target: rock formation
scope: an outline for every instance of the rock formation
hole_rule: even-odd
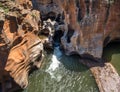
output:
[[[28,83],[28,75],[30,68],[34,65],[36,65],[39,69],[40,65],[41,62],[39,61],[43,58],[42,57],[43,44],[42,44],[40,39],[33,34],[29,33],[26,33],[24,36],[22,41],[20,42],[22,43],[20,43],[12,48],[11,48],[10,52],[8,56],[7,62],[5,66],[5,70],[8,71],[9,71],[10,75],[14,78],[15,82],[21,86],[23,88],[27,87]]]
[[[43,50],[43,46],[42,39],[39,38],[37,34],[39,33],[41,27],[40,12],[36,10],[32,10],[32,5],[31,1],[27,0],[15,0],[15,2],[11,1],[3,0],[5,1],[0,1],[0,18],[1,16],[0,21],[0,74],[1,72],[0,79],[0,83],[2,84],[2,88],[3,92],[12,92],[15,90],[15,84],[19,85],[22,88],[26,88],[28,84],[28,79],[29,71],[33,68],[35,67],[40,68],[42,59],[43,59],[43,53],[42,55]],[[7,11],[7,13],[5,9],[9,10]]]
[[[93,74],[98,85],[100,92],[119,92],[120,90],[119,88],[120,84],[120,77],[117,72],[114,68],[110,63],[104,63],[102,60],[103,47],[107,45],[109,42],[114,41],[120,40],[120,13],[120,5],[119,7],[120,1],[118,0],[43,0],[34,0],[37,4],[37,9],[41,11],[42,19],[45,20],[49,18],[54,21],[54,19],[58,23],[57,27],[54,31],[61,30],[64,34],[61,39],[61,43],[67,55],[75,54],[76,53],[80,55],[81,57],[89,59],[86,64],[85,60],[84,59],[82,63],[83,63],[89,67]],[[91,60],[98,61],[100,60],[102,62],[91,62]]]
[[[62,19],[63,20],[61,25],[63,25],[65,30],[64,35],[61,39],[62,44],[64,49],[65,49],[66,54],[69,55],[74,53],[78,53],[80,55],[84,57],[88,57],[101,58],[102,54],[103,48],[106,44],[113,40],[118,39],[120,38],[120,26],[119,28],[120,20],[119,16],[120,14],[120,8],[119,4],[120,4],[119,0],[76,0],[43,0],[35,0],[38,4],[38,8],[41,12],[41,15],[45,15],[43,17],[44,20],[46,16],[47,17],[54,17],[57,19],[58,16],[61,15],[61,18],[59,19],[60,23]]]
[[[113,67],[111,63],[107,62],[106,63],[98,62],[100,63],[96,62],[92,62],[89,60],[80,60],[81,64],[82,62],[83,64],[88,66],[93,74],[93,76],[94,76],[100,92],[119,92],[120,90],[119,85],[120,87],[120,77],[117,72],[115,68]]]
[[[102,56],[103,51],[103,47],[111,41],[120,39],[120,0],[1,0],[0,3],[0,74],[1,72],[0,78],[0,82],[3,87],[3,92],[10,91],[8,92],[15,90],[8,90],[14,87],[13,85],[13,81],[18,84],[22,88],[27,87],[28,83],[28,77],[30,69],[35,66],[39,68],[43,57],[42,50],[43,52],[43,45],[47,46],[51,46],[51,44],[56,40],[56,36],[60,40],[66,54],[69,55],[76,53],[80,55],[85,58],[91,58],[98,61]],[[43,35],[44,39],[40,36],[37,35]],[[57,31],[57,35],[55,35]],[[99,68],[96,69],[99,70]]]

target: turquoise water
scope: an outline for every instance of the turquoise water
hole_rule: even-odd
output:
[[[62,53],[59,49],[59,47],[55,47],[53,54],[50,54],[45,52],[45,56],[44,63],[42,66],[42,68],[32,73],[29,78],[29,83],[28,87],[22,92],[99,92],[97,86],[93,77],[89,69],[83,65],[79,63],[79,56],[76,55],[72,56],[67,56]]]

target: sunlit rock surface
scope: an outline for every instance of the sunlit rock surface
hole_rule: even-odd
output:
[[[33,10],[32,6],[32,2],[28,0],[19,0],[11,1],[3,0],[5,1],[0,1],[0,43],[0,82],[2,86],[2,91],[5,92],[12,92],[16,90],[17,90],[16,84],[21,88],[26,88],[28,84],[28,79],[29,71],[35,67],[38,68],[40,68],[43,57],[43,45],[42,41],[38,36],[39,30],[40,32],[41,25],[40,12],[36,10]]]
[[[5,68],[5,70],[10,72],[10,74],[19,85],[23,88],[27,87],[28,83],[28,74],[30,69],[33,65],[37,65],[38,69],[40,67],[40,63],[41,63],[39,59],[38,58],[42,59],[42,54],[43,46],[39,38],[34,35],[35,34],[28,33],[26,34],[25,35],[22,41],[17,45],[13,47],[10,51],[7,61]]]

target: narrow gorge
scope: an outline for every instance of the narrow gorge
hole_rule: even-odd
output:
[[[119,70],[120,60],[120,14],[120,0],[1,0],[0,3],[0,92],[18,92],[19,89],[22,92],[120,92],[120,74]]]

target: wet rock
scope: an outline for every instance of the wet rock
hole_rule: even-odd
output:
[[[43,21],[42,30],[41,28],[40,35],[41,35],[45,37],[45,39],[43,39],[44,47],[47,48],[52,48],[53,47],[52,43],[53,45],[53,38],[55,31],[56,31],[55,26],[57,23],[56,21],[52,21],[51,19],[46,19],[48,20]]]

